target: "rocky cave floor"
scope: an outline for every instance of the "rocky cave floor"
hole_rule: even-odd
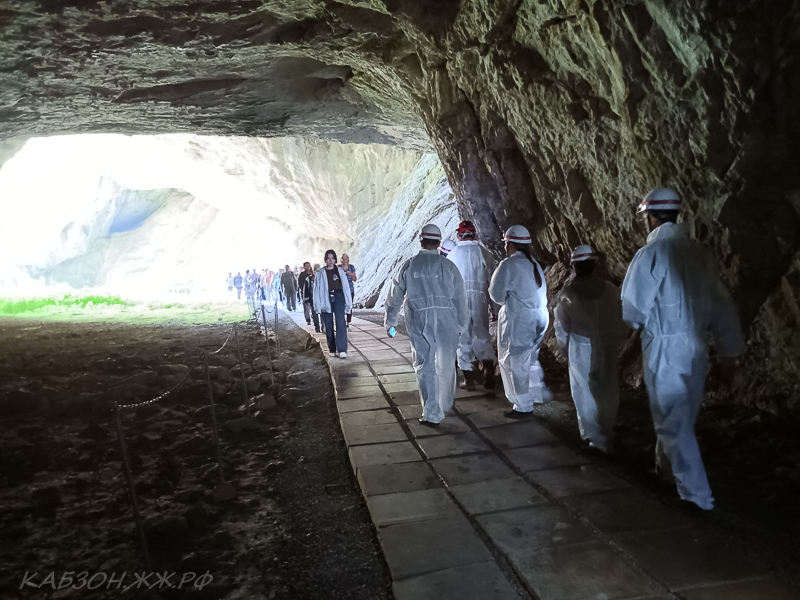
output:
[[[262,393],[254,420],[243,419],[244,400],[233,340],[211,361],[220,426],[221,450],[226,478],[238,492],[235,500],[221,501],[212,493],[219,482],[205,379],[198,369],[173,394],[158,402],[120,413],[155,570],[179,573],[172,581],[177,584],[184,573],[211,574],[214,581],[199,589],[191,583],[181,589],[159,589],[161,598],[339,598],[372,600],[391,597],[391,580],[362,497],[350,467],[335,410],[331,385],[319,346],[286,319],[281,329],[282,357],[275,362],[277,381],[272,386],[264,360],[245,368],[251,398]],[[111,411],[113,401],[150,399],[173,386],[197,365],[201,346],[213,351],[225,340],[230,324],[182,326],[39,322],[5,319],[0,322],[0,594],[4,598],[82,598],[155,597],[140,584],[122,594],[120,590],[136,582],[132,573],[146,570],[140,554]],[[55,592],[46,575],[54,571],[57,588],[65,571],[126,575],[121,586],[104,584],[94,591],[65,589]],[[267,353],[263,335],[251,324],[240,339],[246,366]],[[42,587],[19,590],[26,571],[32,581]]]
[[[800,413],[775,415],[753,408],[717,401],[703,405],[698,421],[697,435],[716,502],[714,511],[702,515],[709,525],[745,542],[755,557],[784,578],[800,584],[800,436]],[[674,487],[661,485],[654,472],[655,436],[645,390],[623,385],[617,425],[615,429],[616,454],[607,460],[610,467],[624,477],[650,490],[668,502],[677,497]],[[543,346],[540,357],[547,383],[555,400],[535,409],[536,415],[563,443],[577,450],[582,447],[574,405],[570,393],[567,367]],[[356,311],[358,317],[383,324],[383,313],[367,310]],[[402,321],[397,328],[406,335]]]

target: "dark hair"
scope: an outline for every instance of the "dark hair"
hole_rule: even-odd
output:
[[[587,260],[583,261],[579,261],[572,264],[577,276],[581,276],[590,275],[594,272],[596,265],[597,261],[593,260]]]
[[[421,244],[424,249],[436,249],[440,246],[440,241],[431,239],[421,238]]]
[[[515,249],[523,254],[531,263],[534,267],[535,281],[536,279],[537,286],[541,287],[543,284],[540,273],[539,268],[537,268],[537,264],[532,257],[530,247],[530,245],[526,245],[520,244],[513,242],[508,242],[514,244]]]
[[[303,264],[304,267],[307,263],[310,267],[311,265],[311,263],[309,261],[305,261]]]
[[[338,260],[337,254],[334,250],[330,249],[326,251],[324,255],[323,262],[326,260],[328,255],[332,253],[334,260],[335,264]]]
[[[670,210],[651,210],[646,212],[665,224],[667,222],[672,223],[677,223],[677,219],[680,211]]]

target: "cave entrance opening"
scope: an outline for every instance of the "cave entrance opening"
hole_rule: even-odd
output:
[[[383,284],[400,261],[415,252],[415,232],[430,219],[448,233],[456,227],[458,216],[453,194],[437,156],[383,145],[352,144],[297,138],[248,138],[187,135],[131,136],[116,134],[88,134],[29,139],[0,169],[0,206],[5,217],[0,224],[0,297],[48,298],[78,294],[137,301],[198,302],[238,300],[225,281],[230,274],[299,267],[306,261],[321,264],[326,248],[347,253],[362,272],[356,302],[375,304],[387,288]]]

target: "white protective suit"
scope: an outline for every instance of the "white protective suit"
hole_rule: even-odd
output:
[[[458,359],[458,367],[465,371],[471,371],[473,361],[496,360],[489,328],[489,303],[488,288],[496,263],[490,252],[476,240],[460,241],[446,257],[458,267],[464,281],[470,319],[466,332],[460,336]]]
[[[522,252],[518,251],[499,264],[491,280],[489,295],[494,302],[501,305],[498,322],[498,352],[502,378],[506,395],[517,412],[531,412],[534,404],[541,404],[549,394],[543,380],[543,372],[538,361],[539,349],[549,322],[547,303],[546,284],[543,271],[538,263],[532,264]]]
[[[457,267],[435,250],[423,250],[404,263],[393,279],[386,303],[385,327],[396,326],[400,307],[404,307],[406,327],[412,345],[413,363],[417,377],[423,409],[423,419],[434,424],[443,421],[446,412],[452,409],[456,386],[455,360],[459,334],[466,329],[469,319],[464,283]]]
[[[622,319],[619,288],[595,275],[576,277],[560,294],[554,314],[554,329],[561,354],[568,358],[571,391],[576,408],[581,437],[603,452],[611,452],[613,448],[613,428],[615,424],[619,402],[618,369],[618,348],[629,329]]]
[[[708,364],[705,334],[709,331],[715,336],[717,355],[724,357],[739,357],[744,347],[739,320],[731,298],[721,282],[712,258],[702,245],[690,239],[686,225],[665,223],[649,234],[646,245],[638,251],[628,269],[622,288],[623,319],[634,328],[643,328],[642,339],[645,384],[648,390],[651,411],[657,436],[656,463],[664,472],[674,474],[680,496],[705,509],[713,508],[713,501],[694,431],[696,421],[703,399]]]

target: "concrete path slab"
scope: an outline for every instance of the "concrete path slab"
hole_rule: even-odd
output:
[[[365,496],[370,496],[428,489],[441,488],[442,484],[426,462],[409,462],[407,463],[376,465],[363,467],[358,469],[358,479]]]
[[[402,358],[398,353],[393,350],[388,350],[386,351],[364,351],[367,360],[371,363],[383,361],[389,361]]]
[[[539,505],[494,513],[476,517],[477,521],[498,547],[514,561],[520,561],[538,549],[594,541],[595,537],[591,531],[571,517],[566,509],[550,505]]]
[[[567,546],[557,546],[543,549],[530,555],[518,565],[518,570],[540,600],[593,600],[597,599],[612,600],[651,598],[657,598],[658,590],[653,588],[646,579],[634,571],[613,551],[599,542],[592,542]]]
[[[493,560],[483,563],[443,570],[393,583],[394,600],[519,600],[519,596]]]
[[[492,453],[485,454],[451,457],[432,460],[431,463],[436,471],[445,481],[449,485],[460,485],[496,479],[506,479],[514,477],[514,472]]]
[[[504,409],[497,409],[472,413],[466,416],[466,418],[479,428],[483,428],[501,425],[516,423],[517,421],[508,418],[504,416],[504,412],[511,409],[508,408]]]
[[[349,454],[353,465],[356,469],[363,467],[376,465],[393,464],[409,462],[421,461],[422,457],[414,446],[409,441],[400,441],[381,444],[355,446],[349,449]]]
[[[697,528],[689,528],[663,532],[628,534],[613,537],[615,542],[632,556],[634,560],[674,590],[738,581],[765,575],[753,562],[748,560],[725,540],[712,537],[707,531]]]
[[[380,541],[393,578],[400,580],[413,576],[454,567],[481,563],[494,560],[491,554],[464,517],[434,520],[385,527],[381,530]]]
[[[759,580],[718,585],[709,587],[681,591],[681,595],[688,600],[800,600],[800,588],[769,578]]]
[[[559,445],[542,445],[508,450],[505,454],[521,471],[525,472],[586,464],[589,462],[586,458],[576,453],[565,446]]]
[[[397,405],[412,405],[414,404],[421,405],[421,398],[418,390],[411,391],[406,391],[390,393],[389,396]]]
[[[367,411],[379,409],[388,409],[390,406],[384,397],[380,396],[338,401],[336,406],[340,414],[342,414],[357,411]]]
[[[338,370],[332,373],[332,377],[334,382],[345,379],[354,377],[359,378],[365,377],[370,378],[372,377],[372,373],[367,366],[361,367],[353,366],[349,368]]]
[[[342,391],[356,387],[369,387],[373,388],[377,387],[374,377],[370,374],[369,376],[353,377],[340,377],[334,378],[334,385],[337,391]]]
[[[347,425],[343,424],[343,433],[348,446],[401,441],[407,440],[407,436],[398,422],[393,423],[372,425],[361,425],[357,424]]]
[[[381,396],[382,392],[376,384],[375,386],[348,387],[340,391],[337,389],[337,400],[343,400],[374,396]]]
[[[388,384],[398,383],[417,382],[417,378],[416,373],[410,372],[408,373],[388,374],[384,375],[380,375],[378,378],[381,383]]]
[[[395,353],[391,358],[387,359],[378,360],[374,358],[369,358],[370,365],[376,372],[376,374],[386,374],[383,370],[393,367],[403,367],[409,363],[399,355]]]
[[[559,443],[555,436],[533,419],[528,419],[515,423],[511,423],[483,429],[482,434],[502,450],[545,444],[554,444]]]
[[[433,436],[419,439],[418,442],[427,458],[438,458],[446,456],[450,456],[483,452],[489,452],[490,449],[478,436],[471,432],[461,434]]]
[[[497,511],[548,503],[546,499],[529,484],[519,477],[509,479],[493,480],[449,487],[452,493],[470,515],[477,515]]]
[[[379,410],[361,412],[357,412],[345,413],[340,416],[341,422],[343,427],[351,426],[360,426],[382,424],[397,423],[397,416],[389,409]]]
[[[643,493],[633,489],[625,489],[594,494],[565,497],[564,502],[577,510],[594,526],[604,533],[611,535],[621,533],[666,530],[692,526],[696,524],[689,516],[677,512],[650,498]]]
[[[368,499],[368,506],[373,520],[378,527],[421,521],[428,521],[433,519],[458,518],[461,514],[456,505],[444,489],[429,489],[416,491],[374,496]]]
[[[413,368],[409,363],[401,364],[382,364],[378,364],[372,365],[377,375],[404,373],[415,373]]]
[[[415,381],[411,381],[396,383],[388,383],[384,385],[384,389],[390,394],[401,392],[417,392],[418,390],[417,382]]]
[[[446,417],[439,424],[439,428],[432,428],[422,425],[416,421],[407,421],[408,426],[415,439],[419,439],[427,437],[462,433],[466,433],[470,431],[469,426],[456,417]]]
[[[414,404],[402,405],[398,405],[398,410],[400,411],[401,415],[404,420],[412,420],[419,419],[422,415],[423,409],[420,402]]]
[[[481,396],[475,397],[465,398],[458,400],[455,404],[455,408],[460,414],[465,415],[477,412],[491,410],[498,410],[503,409],[508,410],[508,403],[495,397]]]
[[[587,466],[537,471],[532,472],[527,475],[557,498],[568,496],[605,491],[630,487],[630,484],[609,473],[606,469],[592,465]]]

